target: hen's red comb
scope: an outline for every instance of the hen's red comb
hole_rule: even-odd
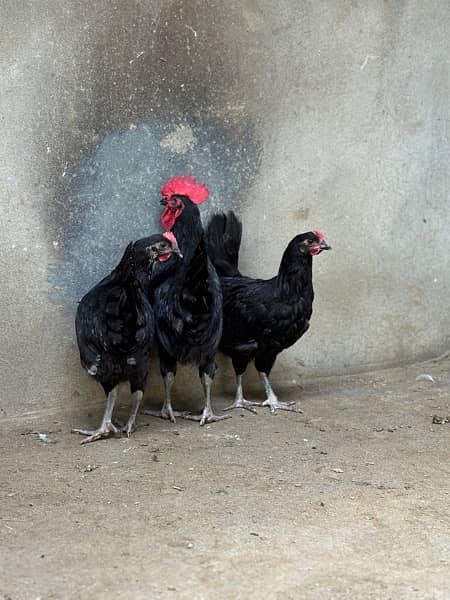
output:
[[[178,244],[175,236],[171,231],[167,231],[163,233],[163,237],[165,237],[172,245],[173,246],[178,247]]]
[[[323,231],[319,229],[316,229],[311,232],[313,233],[322,241],[326,240],[326,237]]]
[[[199,184],[194,177],[190,175],[183,176],[176,176],[164,184],[161,190],[162,198],[169,198],[173,195],[182,195],[186,196],[195,204],[200,204],[207,200],[209,193],[208,189],[205,184]]]

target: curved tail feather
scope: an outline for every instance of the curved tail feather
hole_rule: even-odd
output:
[[[242,236],[242,224],[233,211],[226,213],[216,213],[211,219],[207,227],[205,234],[208,254],[219,275],[227,277],[240,276],[241,274],[238,268],[239,253]]]

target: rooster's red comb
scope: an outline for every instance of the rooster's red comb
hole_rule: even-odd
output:
[[[313,233],[322,241],[326,240],[326,237],[323,231],[319,229],[316,229],[311,232]]]
[[[195,204],[200,204],[207,200],[209,193],[208,189],[205,184],[199,184],[194,177],[190,175],[184,176],[176,176],[164,184],[161,190],[162,198],[169,198],[173,195],[181,195],[186,196]]]

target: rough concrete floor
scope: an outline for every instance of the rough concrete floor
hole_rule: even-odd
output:
[[[304,415],[235,412],[232,419],[200,429],[197,423],[181,421],[174,424],[141,415],[139,430],[129,439],[110,439],[81,447],[79,437],[70,433],[71,425],[96,424],[101,411],[90,415],[44,415],[33,423],[10,422],[2,435],[0,530],[1,541],[0,598],[13,600],[71,598],[196,599],[448,599],[450,595],[450,552],[449,477],[450,423],[432,425],[432,415],[449,416],[450,360],[350,377],[304,381],[301,404]],[[55,444],[42,443],[32,431],[50,431],[59,439]],[[415,380],[421,372],[433,375],[435,383]],[[284,399],[296,399],[299,389],[285,393]],[[216,402],[223,407],[228,399],[222,398]]]

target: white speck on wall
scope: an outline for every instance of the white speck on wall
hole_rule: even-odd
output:
[[[185,25],[185,27],[191,31],[194,35],[195,38],[197,38],[197,34],[198,35],[196,30],[190,26],[189,25]]]
[[[131,64],[137,59],[141,57],[144,53],[144,51],[143,51],[139,52],[139,53],[135,55],[135,57],[130,60],[129,59],[129,64]]]
[[[367,65],[369,61],[370,60],[374,60],[380,57],[377,56],[379,55],[373,55],[367,54],[364,60],[360,66],[360,70],[364,70],[364,69]]]
[[[178,154],[184,154],[196,144],[197,140],[193,133],[191,127],[184,125],[179,125],[170,133],[161,140],[160,145],[162,148],[166,148]]]
[[[54,248],[55,246],[55,248],[59,245],[58,241],[53,241],[52,244]]]

